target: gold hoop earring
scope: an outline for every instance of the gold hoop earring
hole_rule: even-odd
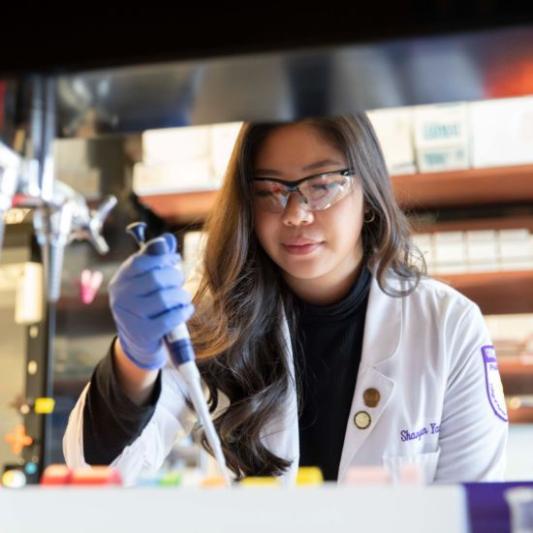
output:
[[[372,210],[370,210],[365,213],[365,215],[366,215],[370,214],[370,218],[367,218],[367,216],[364,217],[364,223],[368,224],[369,223],[373,222],[376,218],[376,215],[374,211]]]

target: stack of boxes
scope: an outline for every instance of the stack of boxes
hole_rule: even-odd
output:
[[[463,103],[431,105],[397,109],[383,109],[367,113],[381,142],[390,175],[423,172],[424,173],[527,164],[533,164],[533,96],[498,100]],[[414,240],[425,256],[430,274],[445,274],[510,270],[533,270],[533,237],[526,228],[505,230],[459,231],[415,235]]]
[[[479,102],[430,105],[373,110],[368,113],[382,147],[390,175],[434,172],[533,163],[533,96]],[[215,125],[146,131],[142,136],[143,160],[134,167],[134,190],[141,195],[218,189],[242,122]]]
[[[512,229],[508,230],[493,230],[433,233],[415,234],[413,240],[425,257],[429,273],[433,275],[504,271],[533,270],[533,235],[526,229]]]
[[[133,174],[133,190],[139,196],[155,194],[177,193],[206,190],[215,190],[220,188],[223,176],[240,127],[242,123],[229,123],[225,124],[145,131],[142,136],[143,160],[135,164]]]
[[[368,113],[382,146],[390,174],[407,174],[417,172],[433,172],[516,165],[533,163],[533,96],[465,103],[443,104],[374,110]]]

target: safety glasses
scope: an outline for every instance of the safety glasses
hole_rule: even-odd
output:
[[[327,209],[346,196],[350,192],[354,173],[352,169],[343,169],[305,177],[296,181],[289,181],[273,178],[255,177],[252,181],[252,189],[256,208],[273,213],[282,213],[286,207],[291,193],[298,193],[301,204],[309,211],[318,211]]]

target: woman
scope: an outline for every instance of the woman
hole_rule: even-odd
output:
[[[343,480],[350,465],[384,465],[394,471],[406,463],[419,464],[427,481],[501,480],[504,466],[507,419],[494,352],[479,307],[451,288],[424,276],[424,267],[409,238],[409,227],[393,196],[381,149],[366,115],[308,119],[289,124],[244,124],[231,158],[216,206],[206,225],[208,236],[201,281],[193,301],[195,314],[188,323],[227,462],[237,479],[247,475],[274,475],[292,479],[299,465],[319,465],[327,480]],[[194,419],[182,391],[185,389],[177,372],[168,364],[161,338],[194,311],[174,265],[177,259],[173,237],[165,234],[169,252],[160,256],[134,254],[120,268],[108,287],[118,335],[107,356],[97,367],[70,418],[63,445],[68,465],[112,463],[128,481],[143,472],[156,470],[163,463],[179,431],[190,432]]]

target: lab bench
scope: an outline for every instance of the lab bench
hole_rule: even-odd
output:
[[[533,486],[533,482],[516,483],[480,483],[460,485],[420,487],[367,486],[343,487],[332,484],[316,487],[275,488],[271,487],[199,488],[136,487],[132,488],[42,487],[26,487],[22,489],[0,489],[1,531],[12,533],[48,533],[109,531],[148,532],[168,530],[192,532],[248,532],[298,531],[328,533],[352,531],[365,532],[426,533],[505,533],[509,531],[509,513],[503,495],[505,490],[513,486]]]
[[[429,531],[433,533],[468,532],[465,493],[461,486],[437,487],[338,487],[333,484],[319,487],[285,488],[261,487],[238,487],[229,489],[163,488],[77,488],[33,487],[0,490],[1,530],[11,533],[48,533],[110,531],[127,531],[131,533],[149,533],[154,531],[223,532],[270,533],[284,531],[314,533],[356,531],[421,533]]]

